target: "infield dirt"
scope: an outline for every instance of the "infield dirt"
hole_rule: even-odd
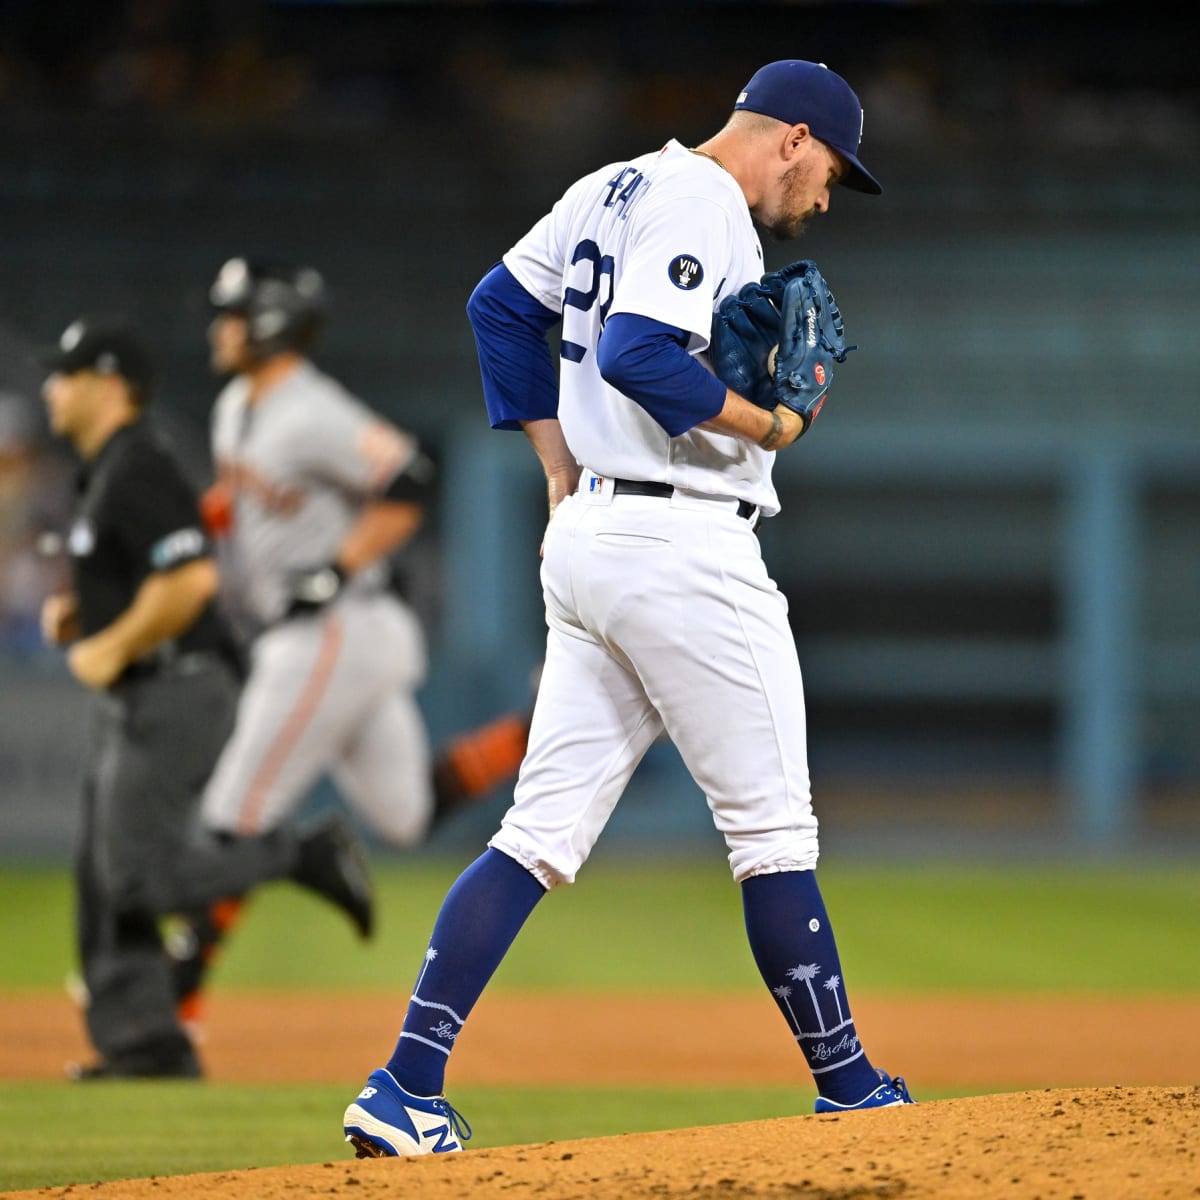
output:
[[[1200,1197],[1200,1003],[1190,1000],[861,997],[856,1006],[858,1026],[878,1063],[906,1075],[914,1088],[999,1091],[846,1117],[805,1115],[777,1120],[490,1149],[426,1159],[336,1162],[32,1190],[6,1196],[111,1200],[267,1200],[320,1193],[354,1197],[418,1195],[424,1200],[535,1196],[564,1200],[778,1197],[848,1200],[872,1198],[1042,1197],[1048,1200]],[[455,1084],[779,1084],[808,1082],[781,1022],[765,1020],[760,996],[518,996],[498,992],[482,1000],[454,1058]],[[225,993],[214,996],[204,1057],[213,1080],[346,1082],[348,1099],[367,1072],[389,1053],[402,1008],[396,998]],[[0,1042],[6,1078],[60,1078],[62,1060],[85,1053],[76,1015],[65,1003],[0,997]]]

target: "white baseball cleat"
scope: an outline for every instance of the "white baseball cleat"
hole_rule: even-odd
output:
[[[401,1087],[387,1069],[377,1069],[370,1074],[366,1085],[346,1110],[343,1120],[346,1141],[354,1145],[358,1158],[419,1155],[462,1151],[461,1141],[470,1140],[472,1130],[459,1113],[442,1097],[422,1097],[411,1094]]]

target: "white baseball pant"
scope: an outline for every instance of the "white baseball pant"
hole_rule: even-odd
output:
[[[530,736],[513,803],[490,845],[519,861],[547,887],[573,882],[646,750],[664,729],[705,795],[717,828],[724,836],[735,881],[762,873],[815,868],[818,855],[817,823],[811,807],[802,680],[785,599],[766,571],[757,537],[731,501],[676,495],[666,498],[613,494],[611,479],[562,501],[546,531],[542,577],[548,625],[547,651]]]

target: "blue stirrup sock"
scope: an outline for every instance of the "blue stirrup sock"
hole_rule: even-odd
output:
[[[813,870],[781,872],[750,877],[741,883],[747,936],[760,973],[774,996],[808,1064],[820,1095],[844,1104],[857,1103],[878,1087],[880,1081],[860,1044],[845,993],[835,939]]]
[[[464,1022],[522,926],[546,890],[530,872],[503,853],[490,848],[460,875],[444,899],[412,994],[400,1037],[387,1068],[403,1089],[420,1096],[441,1096],[448,1057]]]

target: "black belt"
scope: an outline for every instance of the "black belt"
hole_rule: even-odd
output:
[[[228,656],[218,650],[201,650],[158,654],[152,653],[129,664],[118,678],[117,682],[142,681],[164,675],[169,671],[174,674],[187,675],[223,662],[232,667]]]
[[[613,493],[656,497],[670,499],[674,494],[676,488],[666,483],[620,479],[613,479]],[[737,515],[744,519],[750,520],[757,511],[757,506],[745,500],[738,500]]]

